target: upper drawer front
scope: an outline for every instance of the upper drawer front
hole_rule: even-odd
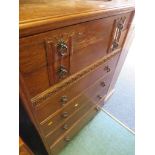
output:
[[[111,17],[96,20],[74,25],[40,34],[29,37],[21,38],[20,41],[20,70],[24,76],[27,85],[30,93],[32,97],[43,91],[52,85],[79,71],[89,65],[93,63],[104,56],[109,52],[113,51],[121,46],[120,40],[124,40],[126,34],[126,30],[130,19],[131,13],[123,14]],[[121,31],[119,31],[117,35],[114,35],[118,29],[117,28],[119,24],[122,24]],[[118,46],[116,48],[116,43],[113,42],[117,42]],[[39,78],[43,76],[43,79]]]
[[[78,80],[72,84],[66,87],[55,94],[52,95],[48,97],[44,100],[40,101],[40,102],[35,108],[35,113],[39,122],[41,122],[48,117],[58,110],[60,110],[63,106],[65,104],[67,105],[73,98],[77,96],[83,91],[91,86],[96,80],[100,79],[100,78],[112,73],[114,70],[116,66],[117,61],[119,57],[119,52],[118,54],[114,56],[106,62],[95,69],[95,70],[88,73],[82,78]],[[44,95],[48,95],[48,93]],[[50,95],[50,92],[49,93]]]

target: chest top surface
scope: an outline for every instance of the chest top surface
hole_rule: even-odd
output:
[[[20,36],[23,31],[27,31],[25,35],[29,35],[37,32],[41,32],[45,31],[50,30],[64,26],[74,24],[79,22],[80,21],[84,21],[84,19],[87,21],[93,19],[102,17],[107,16],[113,11],[119,10],[119,11],[124,9],[126,10],[133,9],[133,3],[129,2],[129,0],[114,0],[110,1],[104,0],[84,0],[86,1],[80,0],[58,0],[60,1],[54,0],[22,0],[20,1],[19,14],[19,20]],[[69,20],[70,22],[68,23],[65,21]],[[37,27],[37,31],[33,29]],[[42,29],[42,31],[40,27],[44,28]]]

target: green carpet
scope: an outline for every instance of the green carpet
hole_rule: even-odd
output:
[[[132,133],[122,126],[116,121],[112,119],[109,115],[102,111],[96,115],[94,119],[87,124],[71,142],[63,149],[59,155],[134,155],[135,150],[135,138],[133,133]]]

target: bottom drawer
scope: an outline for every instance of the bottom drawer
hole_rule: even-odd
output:
[[[54,155],[58,155],[58,154],[61,150],[62,148],[66,146],[77,133],[77,132],[81,131],[79,130],[85,126],[83,125],[86,125],[98,112],[99,111],[96,105],[94,106],[88,111],[87,112],[84,116],[80,119],[67,131],[66,132],[63,136],[56,141],[50,148],[51,150],[51,154]]]
[[[82,107],[77,111],[74,112],[71,116],[67,118],[65,122],[61,123],[57,128],[54,128],[56,129],[50,132],[52,133],[49,133],[46,137],[48,145],[50,146],[59,138],[69,130],[75,122],[79,120],[92,106],[93,108],[93,104],[88,98],[87,103],[84,103]],[[80,96],[84,96],[84,98],[86,98],[83,94]]]

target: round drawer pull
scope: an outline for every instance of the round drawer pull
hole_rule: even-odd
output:
[[[62,96],[60,100],[60,103],[61,101],[62,105],[65,105],[67,103],[68,99],[68,97],[66,96]]]
[[[68,112],[63,112],[62,116],[63,118],[67,118],[68,116]]]
[[[77,102],[74,106],[75,110],[76,109],[80,106],[79,105]]]
[[[102,99],[102,96],[101,95],[97,95],[98,99]]]
[[[71,139],[68,137],[67,136],[64,140],[67,142],[69,142]]]
[[[66,41],[60,40],[57,45],[57,49],[60,56],[65,56],[67,53],[67,48],[68,48],[66,43],[64,42]]]
[[[98,111],[100,110],[100,107],[98,106],[97,105],[95,109]]]
[[[100,83],[102,87],[105,87],[105,82],[102,82]]]
[[[111,70],[108,65],[107,66],[106,65],[104,69],[106,72],[110,72]]]
[[[67,69],[63,66],[60,66],[57,73],[58,73],[59,78],[64,78],[68,73]]]
[[[61,127],[65,130],[68,130],[68,125],[66,124],[65,123],[63,127]]]

